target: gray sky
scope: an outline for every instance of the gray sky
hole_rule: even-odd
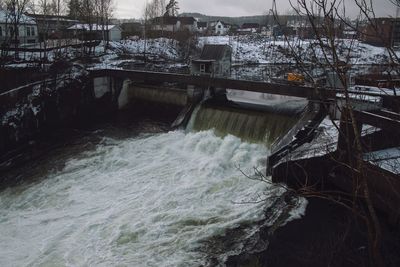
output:
[[[244,16],[265,14],[272,6],[272,0],[178,0],[178,4],[180,8],[179,12],[196,12],[208,15],[227,16]],[[141,18],[146,0],[114,0],[116,8],[115,12],[115,17],[120,18]],[[387,0],[372,0],[375,4],[375,10],[378,16],[388,16],[386,15],[395,16],[396,14],[396,7]],[[290,0],[276,0],[279,11],[286,13],[290,8],[288,1]],[[352,3],[354,0],[345,0],[349,3],[346,3],[347,13],[353,16],[356,14],[356,9]]]

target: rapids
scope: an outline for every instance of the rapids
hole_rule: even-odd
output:
[[[263,220],[266,202],[254,203],[258,195],[264,193],[273,195],[283,193],[280,188],[246,178],[239,170],[252,174],[254,166],[263,170],[268,150],[264,145],[247,143],[231,135],[220,137],[211,130],[187,133],[178,131],[145,133],[133,136],[116,137],[100,131],[93,132],[81,149],[73,153],[67,153],[64,157],[62,166],[55,166],[56,162],[50,159],[42,166],[32,169],[23,175],[37,177],[33,181],[4,189],[0,193],[0,266],[200,266],[206,264],[207,252],[201,248],[203,242],[211,237],[224,235],[226,231],[244,224],[251,224]],[[223,251],[221,258],[239,251]],[[257,230],[251,227],[249,231]]]

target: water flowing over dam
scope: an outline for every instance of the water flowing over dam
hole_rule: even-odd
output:
[[[253,176],[255,167],[264,171],[270,143],[284,133],[295,123],[296,118],[284,115],[255,112],[243,113],[236,109],[201,106],[195,111],[186,130],[165,131],[163,124],[150,120],[133,124],[133,133],[114,125],[104,125],[85,134],[84,138],[50,153],[45,159],[31,163],[19,170],[14,170],[9,174],[27,181],[0,191],[0,266],[205,266],[209,257],[206,241],[243,225],[248,225],[232,242],[237,246],[219,248],[218,262],[222,265],[228,256],[240,253],[243,248],[242,243],[259,230],[259,222],[265,220],[265,211],[273,202],[258,202],[258,196],[276,196],[284,193],[281,187],[249,179],[240,172]],[[291,214],[304,212],[305,203],[300,201]]]
[[[226,108],[207,106],[203,106],[197,111],[192,119],[192,126],[194,130],[198,131],[210,129],[214,129],[217,134],[223,136],[227,134],[231,134],[239,137],[244,140],[251,142],[261,143],[267,146],[271,145],[276,139],[283,135],[294,125],[298,118],[280,114],[256,111],[252,111],[236,108]]]

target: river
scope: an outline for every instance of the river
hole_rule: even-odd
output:
[[[240,171],[251,174],[254,167],[263,168],[268,150],[264,145],[246,143],[231,135],[217,137],[212,130],[198,132],[164,131],[156,124],[150,124],[149,131],[138,134],[117,134],[119,129],[98,129],[89,133],[77,143],[59,149],[40,162],[40,166],[33,166],[16,171],[13,175],[23,175],[29,180],[18,185],[7,188],[0,192],[0,266],[196,266],[207,263],[207,249],[201,249],[202,244],[209,238],[223,235],[227,230],[264,219],[265,202],[253,203],[257,194],[268,192],[275,194],[281,190],[263,183],[246,178]],[[221,255],[221,261],[228,255],[238,253],[234,251],[224,251]],[[257,228],[249,227],[246,236]]]
[[[265,160],[269,150],[263,144],[247,143],[232,135],[218,136],[211,130],[196,132],[187,132],[183,130],[167,131],[158,123],[146,122],[146,126],[132,132],[108,125],[86,133],[83,138],[55,150],[45,157],[9,174],[26,180],[18,185],[9,187],[0,191],[0,266],[205,266],[210,254],[206,244],[210,240],[242,225],[247,225],[245,231],[237,237],[235,242],[243,242],[260,228],[257,223],[265,219],[265,210],[269,201],[257,202],[259,196],[282,194],[282,188],[246,178],[240,171],[252,175],[255,167],[265,170]],[[222,264],[227,256],[238,254],[242,248],[240,244],[234,248],[222,247],[217,260]]]

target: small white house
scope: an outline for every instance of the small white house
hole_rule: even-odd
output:
[[[104,30],[102,25],[95,24],[89,25],[91,24],[83,24],[79,23],[71,26],[66,30],[73,31],[75,35],[89,33],[94,33],[93,39],[102,40],[117,41],[121,40],[122,36],[122,29],[117,25],[104,25]],[[103,29],[104,31],[104,35],[106,36],[103,36]]]
[[[19,30],[15,31],[13,21],[15,21],[10,13],[5,10],[0,10],[0,43],[11,43],[11,44],[15,42],[15,34],[17,34],[19,44],[38,43],[38,30],[36,22],[33,18],[25,15],[21,13],[18,25],[18,29]]]
[[[211,44],[206,44],[203,48],[200,58],[191,61],[191,75],[204,75],[216,77],[229,77],[231,68],[232,56],[232,49],[229,45]]]
[[[222,21],[219,20],[215,22],[210,22],[209,25],[211,28],[213,33],[217,35],[224,35],[228,34],[228,33],[230,29],[230,25]]]

